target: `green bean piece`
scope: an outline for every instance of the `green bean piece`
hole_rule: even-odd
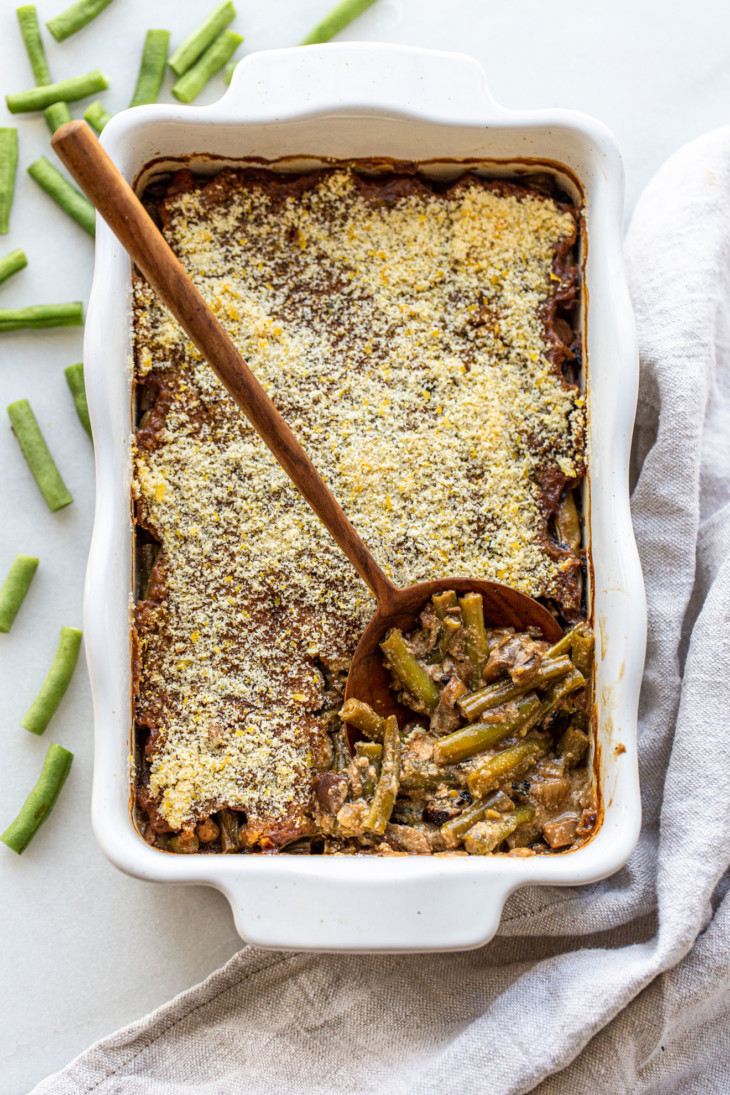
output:
[[[7,411],[15,434],[27,463],[48,506],[54,512],[72,503],[73,499],[66,486],[57,468],[49,451],[29,402],[24,399],[8,405]]]
[[[378,743],[361,741],[355,744],[355,753],[357,758],[364,757],[368,763],[368,769],[364,771],[360,766],[355,767],[360,781],[362,797],[369,798],[374,794],[377,780],[381,771],[383,746]],[[372,768],[375,772],[374,780],[368,773]]]
[[[112,116],[105,108],[101,102],[96,100],[88,107],[84,113],[84,119],[100,134],[106,125],[111,120]]]
[[[453,766],[446,766],[440,769],[426,762],[418,764],[411,761],[406,770],[401,773],[400,790],[407,793],[417,793],[434,792],[443,787],[457,788],[461,786],[461,780],[457,771]]]
[[[572,490],[566,490],[558,506],[555,516],[555,525],[558,537],[560,541],[577,553],[581,544],[581,535],[580,520]]]
[[[327,42],[347,26],[373,4],[374,0],[341,0],[314,28],[301,42],[300,45],[318,44]]]
[[[426,660],[430,664],[436,664],[444,659],[447,654],[449,643],[452,637],[461,628],[461,614],[455,615],[447,615],[448,610],[457,607],[457,599],[455,591],[446,591],[432,596],[432,602],[436,616],[440,623],[440,630],[436,645]]]
[[[41,35],[36,9],[34,5],[27,5],[15,9],[21,33],[32,69],[34,79],[37,86],[51,84],[51,79]]]
[[[22,853],[32,838],[51,812],[70,770],[74,754],[55,743],[50,743],[39,778],[26,800],[16,818],[0,837],[3,843],[18,854]]]
[[[170,842],[170,850],[177,854],[192,854],[198,852],[199,848],[199,839],[195,833],[187,834],[178,833],[171,837]]]
[[[108,78],[97,68],[80,76],[74,77],[52,84],[41,86],[18,93],[6,95],[6,103],[11,113],[18,113],[43,110],[47,107],[59,101],[71,102],[81,99],[107,89],[109,85]]]
[[[490,713],[492,720],[484,723],[474,722],[438,740],[434,747],[434,761],[438,764],[458,763],[474,756],[497,744],[508,737],[517,734],[522,730],[526,731],[533,722],[541,708],[541,701],[535,692],[516,698],[513,708],[506,707],[493,709]]]
[[[514,683],[510,678],[486,686],[457,700],[457,704],[464,717],[472,721],[489,710],[515,699],[528,690],[533,691],[540,689],[556,679],[568,674],[574,668],[570,659],[566,654],[550,660],[546,655],[536,676],[523,683]]]
[[[345,703],[339,713],[341,719],[371,739],[382,743],[385,723],[385,719],[378,715],[368,704],[356,699],[349,699]]]
[[[170,32],[163,29],[151,29],[147,31],[135,90],[130,106],[134,107],[157,102],[165,71]]]
[[[220,812],[218,817],[221,833],[221,849],[223,853],[228,854],[238,852],[241,846],[238,815],[236,812],[229,809],[225,809]]]
[[[590,742],[589,737],[578,728],[571,724],[564,732],[558,741],[556,747],[557,756],[565,759],[569,768],[575,767],[580,763],[588,749]]]
[[[465,632],[465,644],[467,656],[471,666],[471,684],[473,689],[478,688],[483,681],[483,673],[488,657],[488,645],[483,612],[483,600],[481,594],[475,593],[467,593],[458,601],[462,611],[462,622]]]
[[[18,159],[18,148],[17,129],[10,127],[0,127],[0,234],[7,234],[9,230],[9,222],[14,193],[16,172]]]
[[[77,363],[65,368],[64,373],[69,388],[71,392],[79,419],[88,435],[93,441],[87,402],[82,363]]]
[[[177,77],[184,75],[219,36],[232,21],[236,14],[235,8],[231,0],[223,0],[207,17],[201,24],[190,33],[171,55],[168,61],[169,66]]]
[[[432,595],[432,601],[435,612],[439,620],[444,621],[447,610],[457,607],[457,597],[454,591],[449,590]]]
[[[44,116],[51,132],[54,133],[62,125],[72,120],[72,116],[67,103],[63,102],[59,102],[51,105],[44,110]]]
[[[444,660],[447,654],[450,641],[452,637],[461,627],[461,622],[457,619],[448,615],[441,623],[440,630],[436,646],[428,656],[426,660],[428,664],[436,664]]]
[[[577,669],[586,677],[590,676],[593,664],[594,642],[593,633],[587,625],[579,625],[574,629],[572,643],[572,656],[573,662]]]
[[[22,249],[19,248],[0,258],[0,283],[4,282],[13,275],[28,265],[27,258]]]
[[[381,743],[360,741],[355,744],[356,755],[366,757],[369,761],[376,762],[380,762],[382,758],[383,747]]]
[[[391,629],[380,646],[385,656],[388,667],[400,682],[405,690],[431,713],[438,705],[440,694],[438,687],[418,662],[408,647],[401,631],[397,629]]]
[[[456,848],[462,841],[464,836],[474,825],[483,820],[488,811],[496,809],[500,799],[505,797],[500,791],[485,800],[474,802],[459,814],[442,825],[440,829],[440,834],[449,848]]]
[[[38,329],[65,326],[83,326],[83,306],[81,302],[68,302],[63,304],[37,305],[24,308],[8,309],[0,309],[0,332],[6,332],[24,329]]]
[[[573,668],[570,673],[554,684],[544,696],[542,702],[539,714],[535,720],[536,725],[541,724],[550,712],[569,694],[585,686],[586,680],[577,669]]]
[[[480,797],[492,791],[501,783],[509,779],[513,779],[529,768],[548,751],[551,739],[548,734],[538,737],[526,738],[518,742],[513,746],[494,755],[485,761],[469,775],[467,783],[469,791],[476,797]]]
[[[139,599],[147,600],[152,573],[152,569],[156,560],[158,550],[157,545],[150,543],[136,543],[135,559],[137,567],[137,587]]]
[[[57,41],[61,42],[80,30],[94,19],[110,4],[112,0],[76,0],[78,1],[57,16],[46,22],[46,26]]]
[[[243,40],[242,36],[231,30],[226,30],[220,35],[199,59],[183,76],[178,79],[171,89],[174,96],[183,103],[190,103],[197,97],[206,85],[225,65]]]
[[[62,627],[57,650],[50,668],[35,699],[21,722],[21,727],[39,736],[44,732],[67,690],[77,662],[83,633],[78,629]]]
[[[226,85],[229,86],[231,83],[234,71],[239,61],[232,61],[227,64],[225,70],[224,76]]]
[[[331,734],[333,755],[332,770],[337,773],[342,772],[347,770],[351,761],[351,756],[344,733],[340,730]]]
[[[5,633],[9,632],[30,586],[39,562],[37,558],[22,554],[18,554],[12,564],[5,580],[0,588],[0,632]]]
[[[401,742],[397,719],[391,715],[385,721],[381,772],[375,789],[370,807],[363,823],[363,828],[380,836],[384,833],[391,816],[399,790],[401,759]]]
[[[568,631],[545,653],[544,660],[552,659],[559,656],[570,653],[572,649],[573,638],[578,628],[582,626],[581,622]]]
[[[486,819],[480,822],[464,835],[464,846],[470,855],[481,855],[490,854],[497,847],[520,826],[533,820],[535,813],[535,808],[530,804],[516,806],[514,811],[497,819]]]
[[[28,167],[28,173],[48,194],[62,210],[70,216],[94,238],[96,214],[93,204],[64,177],[45,157],[41,156]]]
[[[358,768],[356,779],[350,781],[353,785],[353,797],[360,797],[356,794],[357,788],[356,781],[359,777],[360,795],[363,799],[372,799],[376,788],[376,782],[368,773],[369,770],[364,771]]]

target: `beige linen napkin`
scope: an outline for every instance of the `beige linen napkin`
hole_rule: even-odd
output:
[[[267,953],[247,947],[208,980],[137,1023],[100,1042],[34,1090],[36,1095],[95,1092],[99,1095],[341,1095],[345,1093],[517,1095],[535,1089],[542,1095],[661,1095],[725,1095],[730,1089],[730,904],[723,881],[730,857],[730,483],[730,127],[683,147],[660,171],[639,201],[627,240],[627,261],[641,347],[642,377],[635,449],[634,519],[648,590],[650,643],[640,713],[644,822],[639,847],[627,866],[614,877],[587,888],[522,890],[509,901],[498,938],[482,950],[463,954],[381,957]]]

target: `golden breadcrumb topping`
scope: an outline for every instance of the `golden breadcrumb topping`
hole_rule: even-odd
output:
[[[387,573],[400,585],[454,574],[501,580],[531,595],[554,596],[565,562],[546,553],[537,473],[552,466],[568,478],[582,475],[583,401],[550,361],[544,309],[560,285],[554,255],[575,233],[575,216],[552,198],[526,188],[492,186],[470,175],[445,192],[411,179],[402,187],[363,180],[343,167],[296,183],[261,181],[262,173],[224,172],[211,183],[169,196],[164,204],[165,236]],[[138,717],[161,732],[151,759],[149,791],[173,829],[225,805],[246,811],[249,843],[301,831],[314,772],[327,765],[327,698],[320,663],[344,666],[374,608],[373,598],[185,335],[141,279],[135,285],[136,373],[143,385],[157,379],[170,405],[154,441],[138,445],[133,478],[139,516],[161,540],[165,583],[163,600],[138,628],[142,646]]]

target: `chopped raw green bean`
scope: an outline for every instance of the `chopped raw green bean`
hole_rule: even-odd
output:
[[[380,716],[367,704],[356,699],[350,699],[345,702],[340,712],[341,719],[370,738],[377,742],[382,742],[385,723],[385,719]]]
[[[223,1],[207,17],[200,25],[191,32],[170,56],[168,63],[172,71],[179,77],[185,74],[233,20],[236,14],[233,3],[228,0]]]
[[[0,127],[0,234],[7,234],[9,230],[9,222],[14,193],[15,180],[18,158],[18,148],[17,129],[10,127]]]
[[[509,707],[492,709],[490,721],[481,723],[475,722],[452,733],[436,742],[433,755],[436,764],[456,763],[474,756],[497,744],[509,736],[525,732],[532,724],[541,707],[539,697],[533,692],[519,698]]]
[[[7,409],[13,429],[27,463],[48,506],[54,512],[72,503],[73,499],[64,482],[52,458],[30,404],[27,400],[21,400],[9,405]]]
[[[438,687],[419,663],[408,647],[401,630],[391,628],[384,641],[380,644],[390,670],[398,679],[408,694],[425,707],[430,714],[439,703],[440,693]]]
[[[480,797],[492,791],[503,781],[517,777],[529,768],[547,752],[551,740],[548,734],[537,737],[523,739],[511,747],[496,754],[485,761],[470,774],[467,781],[469,790],[475,797]]]
[[[500,798],[506,797],[499,792],[485,800],[474,802],[459,814],[442,825],[440,831],[446,845],[451,848],[457,847],[461,842],[464,836],[474,825],[483,820],[487,811],[495,808]]]
[[[165,71],[170,33],[163,29],[152,29],[147,31],[136,86],[130,106],[133,107],[157,102]]]
[[[184,103],[190,103],[196,98],[213,76],[222,69],[244,38],[233,31],[227,30],[220,35],[199,59],[172,87],[172,93],[180,101]]]
[[[0,332],[6,332],[24,329],[37,329],[62,326],[83,326],[83,306],[81,302],[69,302],[60,304],[40,305],[14,309],[0,309]]]
[[[15,9],[21,33],[32,69],[34,79],[37,86],[51,84],[51,79],[44,48],[41,38],[39,24],[35,5],[27,5]]]
[[[301,45],[317,44],[327,42],[367,9],[375,0],[341,0],[309,34],[302,40]]]
[[[234,71],[239,61],[230,61],[226,66],[224,76],[226,85],[230,85],[233,75]]]
[[[381,835],[384,833],[393,810],[397,796],[400,782],[401,742],[397,719],[391,715],[385,722],[381,770],[377,785],[375,789],[370,807],[362,826],[368,831]]]
[[[96,212],[92,203],[65,178],[45,157],[41,156],[28,167],[28,173],[48,194],[64,212],[70,216],[93,237],[95,233]]]
[[[0,284],[28,265],[27,258],[22,249],[19,248],[0,258]]]
[[[78,629],[62,627],[57,650],[50,668],[33,703],[21,722],[21,727],[39,736],[44,732],[68,687],[77,662],[83,633]]]
[[[488,645],[483,612],[483,600],[481,594],[475,593],[467,593],[458,601],[462,611],[462,621],[465,632],[465,643],[467,656],[471,666],[471,688],[478,688],[483,681],[483,674],[488,656]]]
[[[490,853],[520,826],[531,821],[535,815],[535,807],[529,804],[524,804],[516,807],[512,812],[497,819],[486,819],[479,822],[464,835],[464,846],[470,855],[482,855]]]
[[[82,363],[77,363],[67,367],[64,371],[67,383],[72,395],[78,416],[89,437],[93,440],[88,409]]]
[[[44,110],[44,116],[52,134],[62,125],[72,120],[72,116],[69,108],[67,102],[59,102],[51,105]]]
[[[107,77],[97,69],[88,73],[52,84],[38,87],[17,93],[6,95],[6,103],[11,113],[17,113],[43,110],[47,107],[59,101],[71,102],[81,99],[107,89],[109,85]]]
[[[84,27],[94,19],[110,4],[112,0],[79,0],[57,16],[46,22],[47,27],[55,39],[59,42],[63,41]]]
[[[570,658],[566,655],[551,659],[546,655],[536,675],[530,680],[516,684],[510,678],[486,686],[457,700],[458,707],[464,716],[471,721],[477,718],[487,711],[510,701],[529,690],[534,691],[543,687],[554,680],[568,674],[573,668]]]
[[[56,743],[50,743],[40,776],[16,818],[0,837],[0,840],[16,853],[21,854],[50,813],[70,770],[73,758],[72,753]]]
[[[18,554],[12,564],[5,580],[0,588],[0,632],[5,633],[9,632],[30,586],[39,562],[37,558],[22,554]]]
[[[88,107],[84,113],[84,119],[95,129],[97,133],[101,133],[113,116],[106,110],[101,102],[97,100]]]

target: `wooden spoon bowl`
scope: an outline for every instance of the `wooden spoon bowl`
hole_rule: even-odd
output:
[[[558,641],[563,633],[559,624],[546,608],[532,598],[506,585],[490,581],[458,577],[426,582],[400,589],[392,585],[386,594],[380,597],[376,611],[363,634],[353,657],[346,685],[345,699],[355,698],[367,703],[383,718],[394,714],[402,727],[406,722],[420,721],[420,717],[399,702],[391,686],[391,678],[379,645],[390,628],[397,628],[406,634],[418,626],[420,613],[434,594],[448,590],[461,594],[472,592],[481,594],[486,627],[513,627],[519,632],[531,627],[539,627],[544,639],[551,643]],[[346,725],[346,733],[350,751],[363,736],[356,728]]]

